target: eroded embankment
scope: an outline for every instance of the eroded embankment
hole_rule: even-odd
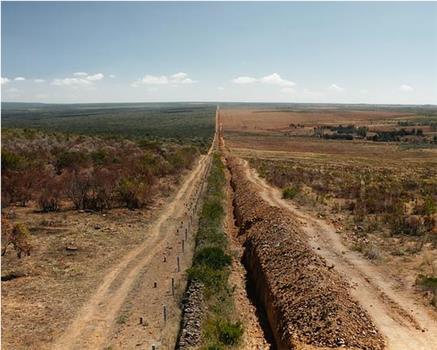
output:
[[[258,301],[265,311],[279,349],[305,349],[338,348],[377,350],[384,348],[384,341],[369,316],[349,294],[348,285],[335,270],[333,266],[328,266],[325,260],[312,251],[303,234],[296,230],[289,212],[269,205],[259,196],[251,183],[245,178],[243,170],[236,159],[228,159],[227,163],[232,176],[231,184],[234,190],[234,207],[236,222],[240,230],[239,234],[245,248],[243,261],[248,271],[248,277],[252,280]]]

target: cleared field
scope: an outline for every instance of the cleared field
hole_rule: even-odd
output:
[[[226,146],[236,149],[243,154],[253,153],[253,150],[266,157],[281,158],[288,158],[293,157],[304,158],[345,160],[348,161],[355,159],[381,164],[382,161],[387,164],[407,161],[412,163],[425,162],[432,164],[437,164],[437,148],[420,148],[404,146],[394,143],[374,143],[363,141],[347,141],[327,140],[305,137],[292,137],[280,135],[269,135],[233,133],[226,133]]]
[[[349,111],[325,109],[313,111],[309,110],[297,111],[292,111],[261,109],[236,109],[230,108],[228,109],[223,109],[221,113],[225,131],[236,131],[263,132],[280,131],[289,129],[290,124],[302,124],[308,126],[321,124],[340,123],[354,123],[364,125],[371,123],[383,123],[390,120],[397,119],[401,120],[410,117],[415,113],[388,111],[365,111],[353,110]]]

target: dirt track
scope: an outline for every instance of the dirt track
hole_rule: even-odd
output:
[[[81,309],[73,322],[63,335],[54,345],[53,349],[99,349],[108,343],[110,332],[113,328],[118,314],[129,293],[133,288],[150,290],[153,286],[153,282],[157,281],[157,288],[153,292],[156,297],[147,307],[147,315],[144,309],[145,318],[148,324],[140,333],[144,336],[143,330],[148,333],[147,337],[152,342],[158,344],[165,338],[165,328],[178,327],[170,322],[164,327],[162,320],[163,304],[170,303],[172,298],[167,296],[172,275],[179,280],[182,274],[176,272],[176,256],[178,252],[181,257],[181,264],[185,261],[179,246],[181,241],[182,234],[175,234],[182,220],[185,228],[188,222],[186,205],[194,194],[197,187],[202,180],[210,157],[202,156],[195,169],[188,175],[179,191],[171,203],[164,209],[159,218],[145,235],[144,243],[129,253],[113,268],[107,273],[96,292]],[[140,288],[134,284],[141,275],[143,284]],[[170,317],[175,310],[169,307]],[[167,263],[163,264],[163,256],[166,256]],[[144,276],[142,271],[147,265],[147,270]],[[159,274],[152,273],[159,270]]]
[[[354,286],[351,293],[369,314],[384,337],[389,350],[428,350],[437,349],[437,321],[424,307],[414,301],[414,297],[395,289],[394,282],[374,265],[370,263],[356,253],[348,250],[342,243],[335,229],[324,221],[316,218],[298,209],[290,202],[282,199],[280,191],[270,186],[258,176],[256,172],[248,166],[247,162],[242,161],[248,179],[257,186],[262,197],[271,205],[287,209],[298,219],[301,230],[307,234],[310,244],[316,253],[325,258],[330,264],[334,265],[336,270]]]
[[[100,286],[90,299],[85,303],[71,324],[60,338],[55,343],[52,348],[61,350],[74,349],[99,349],[105,347],[127,349],[125,348],[149,349],[154,345],[164,348],[173,348],[175,343],[180,321],[180,311],[176,296],[184,290],[185,282],[183,271],[190,266],[193,248],[193,231],[195,205],[203,188],[211,159],[211,155],[215,144],[214,140],[208,154],[201,157],[194,169],[185,179],[174,199],[165,207],[157,220],[145,234],[144,242],[125,256],[116,266],[110,269],[101,282]],[[171,291],[171,278],[175,280],[176,298]],[[166,306],[167,321],[163,321],[164,305]],[[182,239],[188,241],[182,252]],[[176,267],[178,257],[180,268]],[[140,316],[144,321],[139,324]]]

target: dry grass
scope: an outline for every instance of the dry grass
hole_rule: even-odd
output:
[[[114,209],[104,213],[93,213],[74,211],[68,211],[52,213],[42,213],[35,211],[33,207],[23,208],[14,208],[15,218],[11,222],[24,222],[30,229],[33,249],[30,257],[19,259],[11,246],[2,260],[2,276],[21,276],[2,283],[2,349],[47,349],[52,341],[57,338],[71,321],[80,307],[96,289],[105,272],[127,252],[135,247],[146,238],[147,227],[157,214],[164,201],[164,197],[156,197],[153,205],[147,209],[132,211],[125,209]]]

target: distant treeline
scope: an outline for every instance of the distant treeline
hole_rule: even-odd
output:
[[[61,105],[2,103],[2,128],[36,128],[48,131],[56,131],[74,134],[96,135],[137,139],[149,138],[154,139],[171,139],[176,142],[183,143],[190,143],[207,148],[207,146],[214,134],[216,106],[211,104],[178,103],[142,104],[83,104]]]

